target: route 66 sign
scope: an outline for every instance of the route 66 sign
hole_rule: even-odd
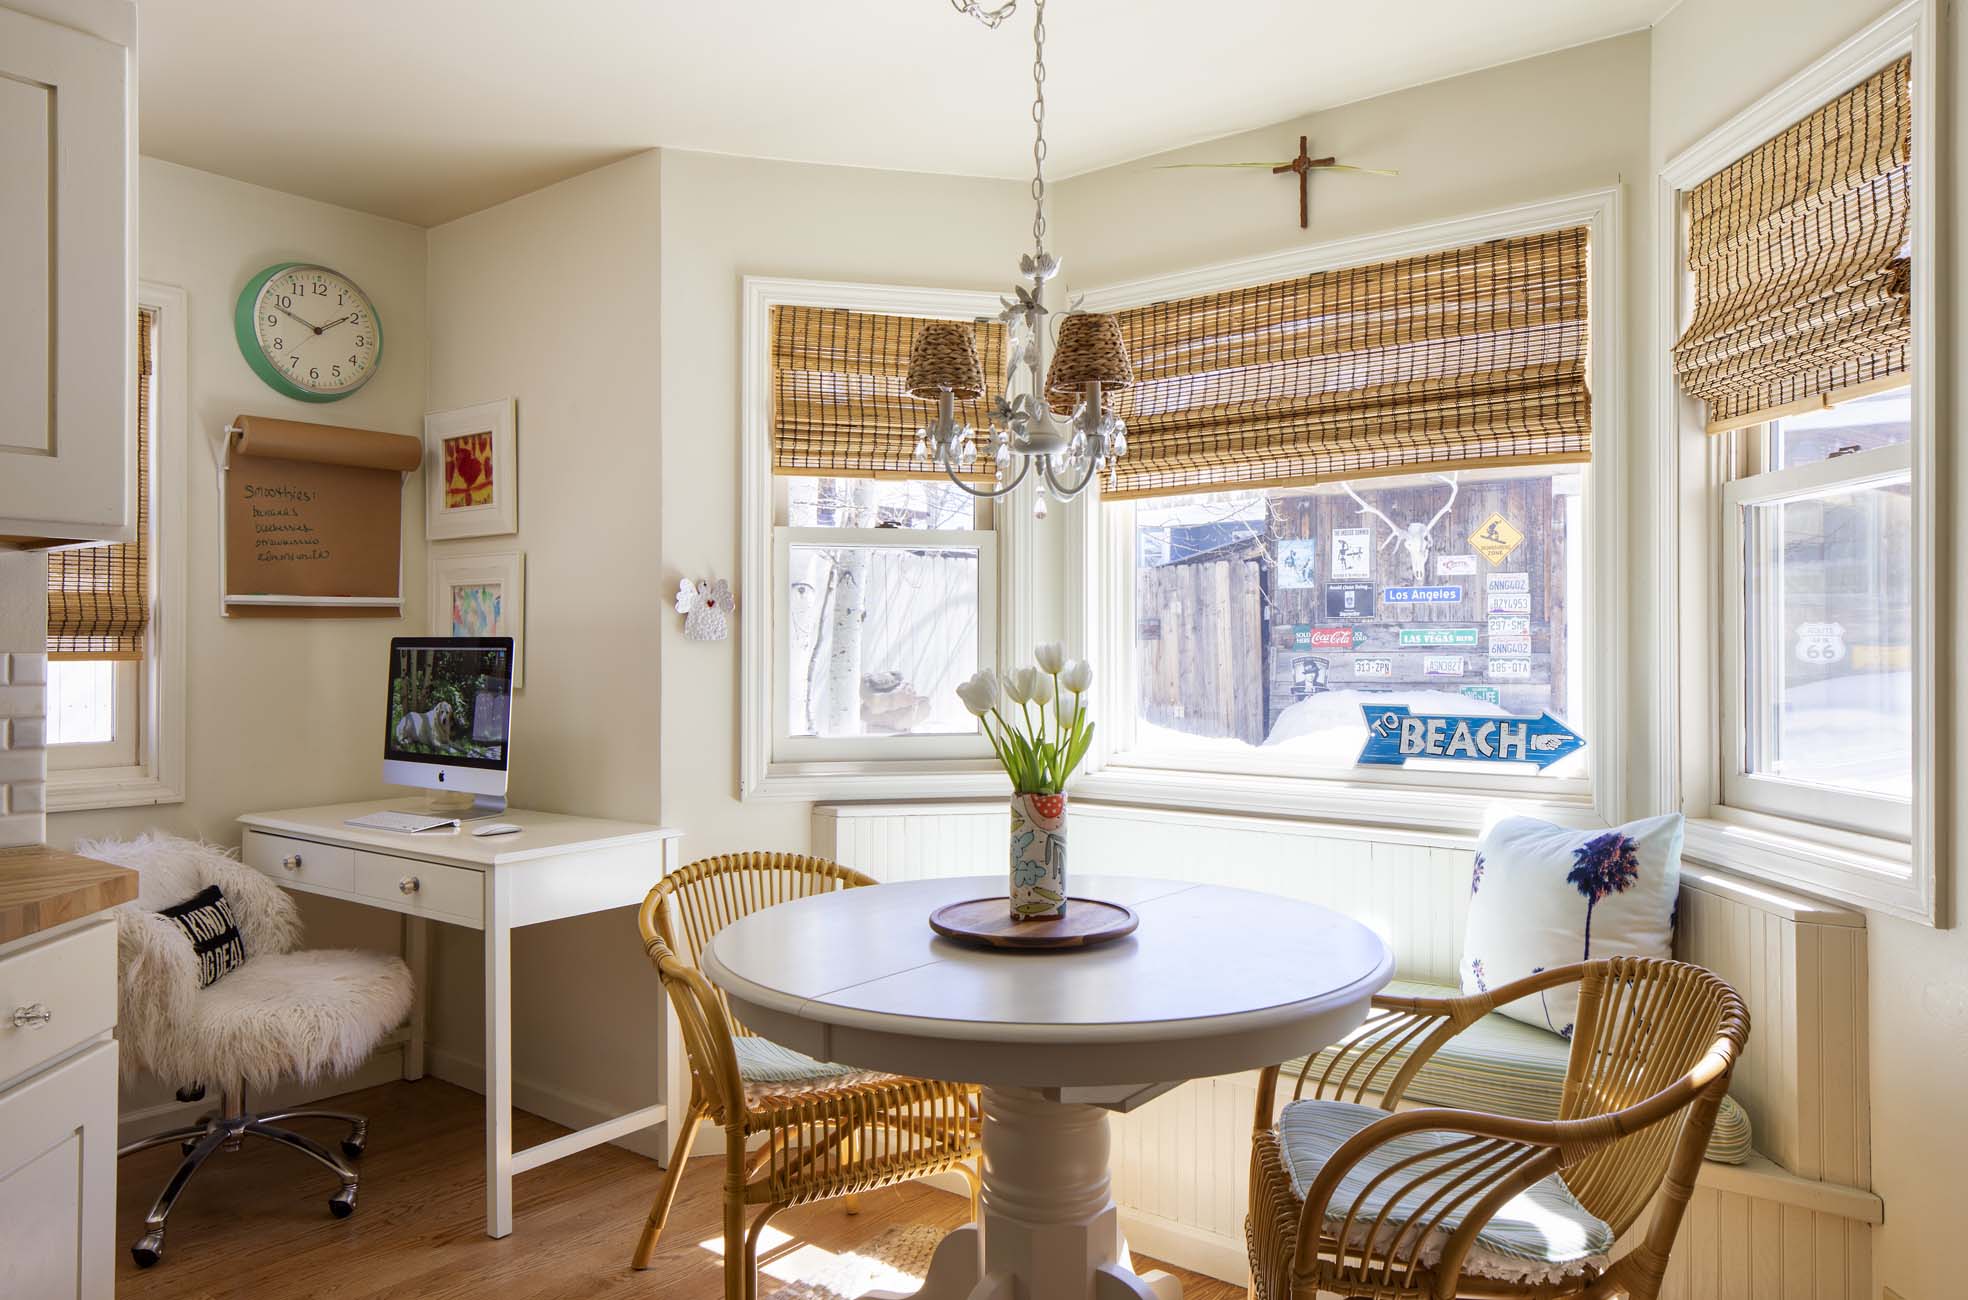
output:
[[[1806,664],[1827,665],[1842,661],[1846,654],[1843,624],[1832,623],[1802,623],[1797,627],[1795,653],[1798,660]]]

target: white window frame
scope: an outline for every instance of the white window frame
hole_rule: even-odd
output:
[[[1948,589],[1952,576],[1938,534],[1945,488],[1936,464],[1937,135],[1947,128],[1937,112],[1938,20],[1929,0],[1910,0],[1877,20],[1665,164],[1655,182],[1655,468],[1652,510],[1657,545],[1653,605],[1659,649],[1652,800],[1657,808],[1682,810],[1689,818],[1686,851],[1691,858],[1928,925],[1943,924],[1934,795],[1949,779],[1941,767],[1936,593]],[[1911,366],[1913,546],[1913,797],[1907,834],[1870,834],[1818,821],[1730,802],[1729,757],[1740,749],[1724,730],[1732,668],[1727,650],[1732,450],[1728,438],[1706,434],[1700,404],[1681,391],[1671,353],[1690,306],[1693,282],[1686,266],[1685,194],[1701,182],[1900,57],[1913,55]]]
[[[771,309],[777,306],[809,306],[967,321],[999,315],[1003,307],[996,292],[817,281],[747,276],[742,286],[740,611],[734,627],[740,650],[740,798],[802,800],[947,797],[1006,793],[1010,787],[984,736],[826,739],[788,736],[782,665],[776,661],[786,614],[783,550],[792,543],[816,540],[837,545],[862,534],[852,529],[794,529],[777,525],[776,488],[771,462]],[[990,530],[939,530],[940,536],[979,546],[979,665],[994,668],[1029,652],[1033,532],[1030,483],[995,503]],[[921,543],[896,530],[867,530],[872,545],[899,546]]]
[[[54,743],[55,707],[51,699],[48,709],[48,736],[47,759],[50,772],[84,769],[131,767],[139,762],[139,745],[144,728],[140,710],[143,680],[147,675],[141,662],[132,660],[105,661],[111,672],[112,703],[111,708],[112,735],[109,741]],[[51,692],[62,662],[51,660],[48,666],[48,688]]]
[[[1108,311],[1439,251],[1499,239],[1583,226],[1589,231],[1590,342],[1588,368],[1593,424],[1593,464],[1580,467],[1587,507],[1584,584],[1572,616],[1581,662],[1588,665],[1584,717],[1573,722],[1586,738],[1587,775],[1568,777],[1353,768],[1347,775],[1259,773],[1195,758],[1178,767],[1151,765],[1129,755],[1135,710],[1132,510],[1103,507],[1091,492],[1069,512],[1066,598],[1070,645],[1087,647],[1097,667],[1095,706],[1102,726],[1075,793],[1102,800],[1466,833],[1480,830],[1502,808],[1582,827],[1624,821],[1626,657],[1624,628],[1608,617],[1613,594],[1624,589],[1622,330],[1623,243],[1620,189],[1608,188],[1087,291],[1084,310]]]
[[[1761,724],[1748,700],[1748,619],[1745,517],[1748,508],[1776,504],[1838,490],[1858,491],[1908,478],[1912,469],[1912,446],[1902,443],[1846,456],[1733,479],[1722,486],[1721,659],[1718,685],[1721,794],[1723,805],[1743,811],[1903,841],[1911,831],[1908,802],[1779,779],[1747,770],[1748,727]],[[1781,657],[1786,647],[1775,641],[1764,649]]]
[[[50,748],[46,811],[53,813],[182,802],[185,796],[185,629],[188,400],[188,327],[186,294],[176,287],[143,280],[137,302],[154,317],[150,466],[148,562],[151,590],[144,659],[117,663],[119,726],[125,699],[134,700],[137,722],[134,752],[117,753],[111,763],[85,766],[91,758],[112,758],[108,753],[63,755],[68,746]],[[100,752],[109,746],[77,747]]]

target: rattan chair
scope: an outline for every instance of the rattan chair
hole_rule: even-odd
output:
[[[1619,957],[1551,969],[1485,993],[1445,999],[1378,996],[1366,1022],[1322,1067],[1316,1053],[1298,1071],[1293,1100],[1280,1115],[1274,1106],[1280,1066],[1263,1071],[1258,1091],[1247,1237],[1255,1300],[1313,1300],[1317,1291],[1367,1298],[1554,1297],[1657,1296],[1715,1117],[1750,1028],[1744,1003],[1728,984],[1702,968],[1668,960]],[[1579,984],[1579,1008],[1558,1119],[1540,1122],[1441,1107],[1392,1113],[1421,1063],[1457,1033],[1501,1005],[1571,981]],[[1582,1239],[1597,1244],[1563,1262],[1512,1267],[1523,1232],[1559,1241],[1576,1225],[1552,1214],[1559,1203],[1597,1222]],[[1636,1222],[1651,1201],[1656,1206],[1643,1238],[1619,1258],[1610,1258],[1612,1241]]]
[[[721,929],[751,912],[796,898],[876,884],[870,877],[830,862],[791,854],[745,853],[697,861],[666,877],[648,893],[639,914],[641,934],[678,1017],[691,1075],[692,1095],[680,1121],[670,1163],[634,1253],[633,1268],[648,1268],[674,1200],[694,1135],[706,1117],[725,1131],[723,1226],[726,1300],[755,1298],[758,1243],[769,1218],[791,1206],[845,1196],[954,1169],[967,1177],[975,1216],[979,1182],[972,1162],[978,1154],[979,1111],[975,1086],[918,1079],[816,1062],[759,1038],[733,1018],[723,996],[696,967],[702,948]],[[762,1207],[747,1228],[748,1206]],[[836,938],[816,933],[815,943]]]

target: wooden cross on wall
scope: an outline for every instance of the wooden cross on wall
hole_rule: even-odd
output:
[[[1318,168],[1329,168],[1337,165],[1337,159],[1332,156],[1316,159],[1309,157],[1308,137],[1301,135],[1297,156],[1289,162],[1273,167],[1272,174],[1296,173],[1299,185],[1299,213],[1301,229],[1309,229],[1309,178],[1312,170]]]

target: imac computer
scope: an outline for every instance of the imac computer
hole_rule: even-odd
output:
[[[386,782],[430,789],[429,809],[452,817],[472,818],[496,815],[506,808],[514,641],[507,637],[399,637],[391,639],[383,775]]]

